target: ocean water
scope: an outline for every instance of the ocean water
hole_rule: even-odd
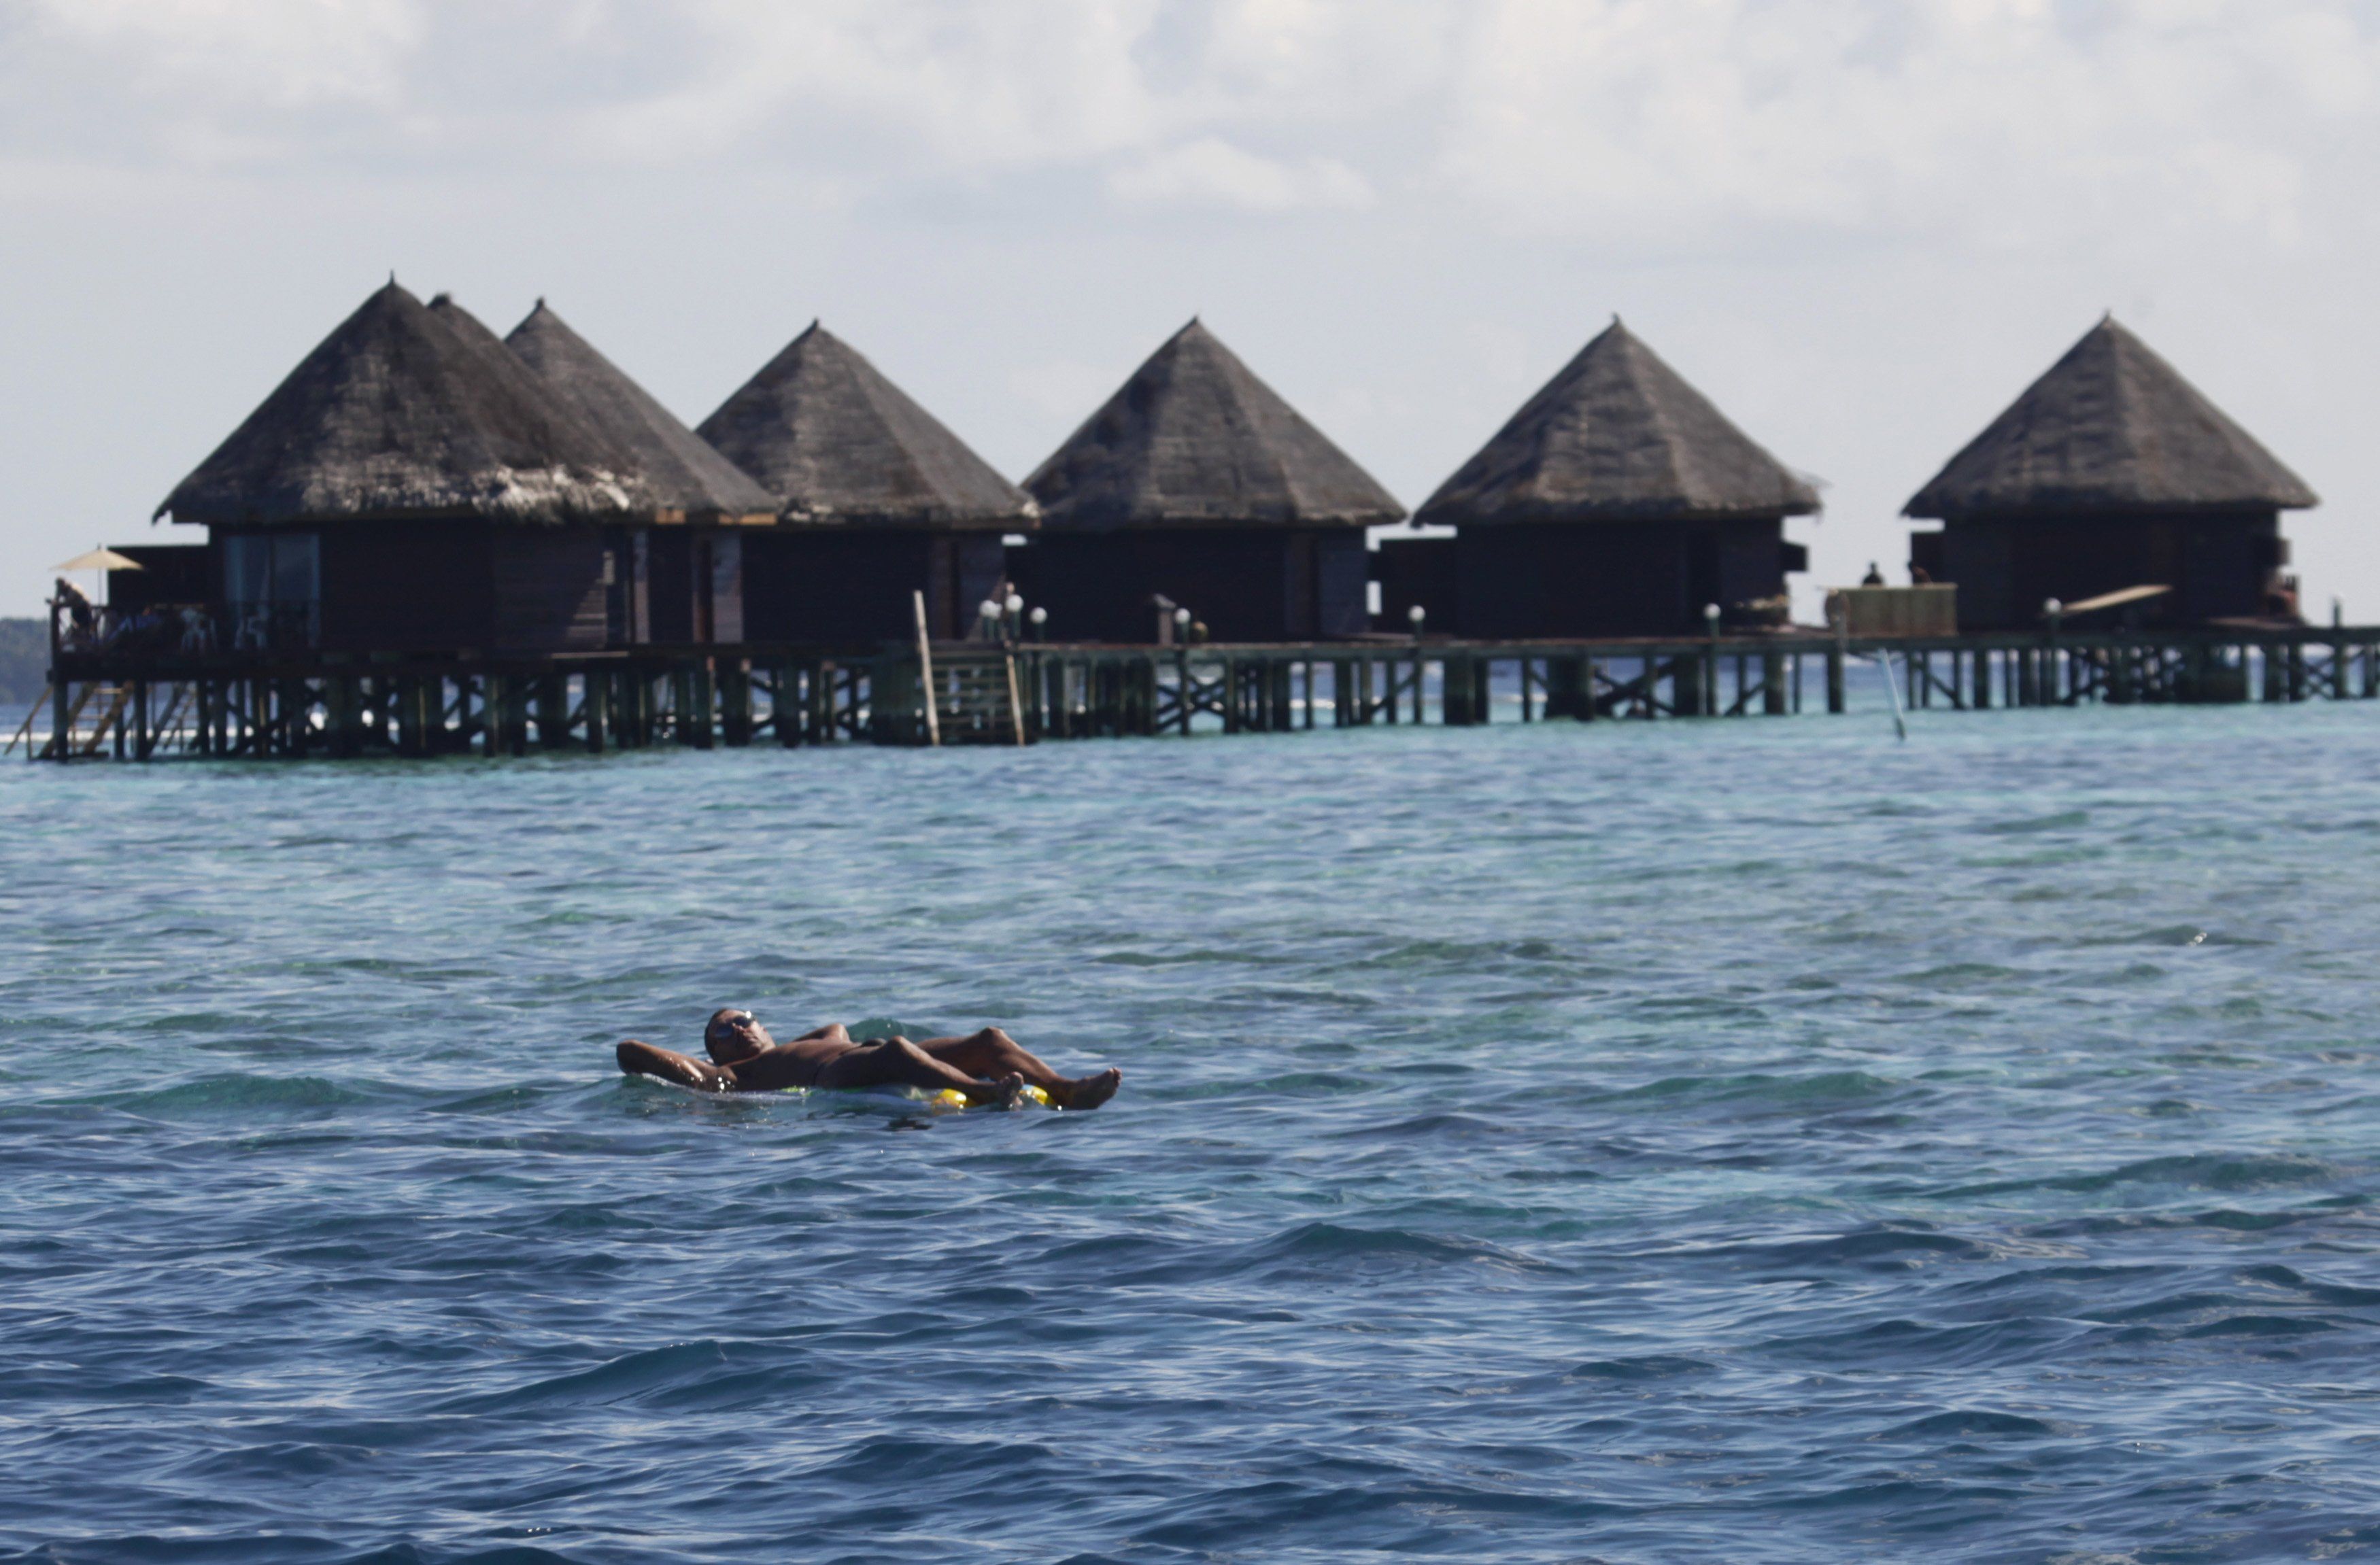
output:
[[[0,1559],[69,1561],[482,1561],[2205,1560],[2351,1558],[2380,1551],[2380,704],[1919,715],[1902,746],[1881,717],[1360,732],[941,752],[760,751],[495,762],[0,768]],[[1065,1069],[1120,1064],[1123,1093],[1100,1111],[933,1114],[882,1095],[706,1098],[614,1074],[620,1037],[693,1047],[704,1014],[733,1002],[791,1032],[833,1018],[949,1031],[997,1021]]]

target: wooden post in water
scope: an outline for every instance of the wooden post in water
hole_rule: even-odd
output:
[[[924,701],[925,732],[929,747],[938,747],[940,743],[938,690],[932,663],[926,607],[922,590],[913,590],[914,637],[918,658],[920,685]]]
[[[1778,650],[1766,650],[1762,653],[1763,681],[1763,708],[1765,715],[1785,715],[1788,709],[1784,654]]]
[[[730,747],[748,746],[751,734],[751,685],[748,662],[741,659],[721,660],[717,670],[718,698],[722,742]]]
[[[534,707],[538,747],[547,750],[558,750],[568,742],[569,720],[566,675],[550,670],[534,676],[528,691]]]
[[[583,715],[585,746],[589,755],[603,754],[610,738],[612,693],[614,675],[608,670],[591,668],[583,675],[581,705]]]

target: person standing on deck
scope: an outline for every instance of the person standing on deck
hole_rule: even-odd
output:
[[[637,1040],[620,1042],[615,1052],[623,1073],[650,1075],[704,1092],[763,1092],[796,1087],[843,1088],[892,1086],[958,1090],[973,1104],[1014,1102],[1026,1085],[1040,1088],[1057,1109],[1090,1110],[1110,1099],[1118,1089],[1122,1074],[1115,1067],[1081,1078],[1063,1078],[996,1026],[971,1035],[914,1041],[900,1037],[853,1041],[843,1024],[830,1024],[779,1045],[750,1012],[727,1007],[713,1013],[703,1035],[710,1062]]]

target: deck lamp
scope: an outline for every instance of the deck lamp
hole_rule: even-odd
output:
[[[1716,635],[1722,612],[1720,606],[1714,602],[1706,604],[1703,611],[1703,615],[1711,633]]]
[[[1415,604],[1409,608],[1407,616],[1411,626],[1412,634],[1417,638],[1422,635],[1427,613],[1426,608],[1419,604]]]
[[[1175,608],[1173,617],[1176,626],[1186,631],[1193,619],[1192,612],[1186,607]]]
[[[1046,607],[1037,606],[1031,610],[1028,617],[1032,627],[1033,638],[1037,641],[1046,640],[1046,625],[1049,615]]]

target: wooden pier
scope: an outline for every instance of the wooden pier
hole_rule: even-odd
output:
[[[949,643],[856,651],[757,645],[521,657],[60,651],[48,697],[10,742],[36,758],[424,757],[837,743],[1020,745],[1057,739],[1252,733],[1392,723],[1635,720],[1845,711],[1850,666],[1884,661],[1900,700],[1915,709],[2304,701],[2380,698],[2380,625],[1858,638],[1811,631],[1633,641],[1496,642],[1393,639],[1183,647]]]

